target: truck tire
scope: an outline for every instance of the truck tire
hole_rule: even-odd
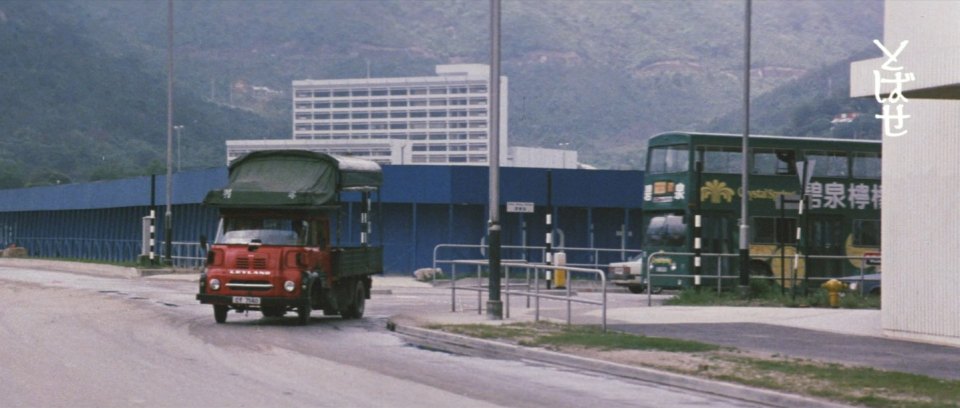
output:
[[[341,312],[341,316],[345,319],[358,319],[362,318],[365,311],[366,288],[362,281],[358,281],[355,286],[353,297],[349,305]]]
[[[221,324],[225,323],[227,319],[227,315],[229,310],[228,306],[224,305],[214,305],[214,315],[216,323]]]

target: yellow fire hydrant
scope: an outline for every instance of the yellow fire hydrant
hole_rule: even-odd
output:
[[[839,306],[839,296],[841,291],[845,289],[846,285],[838,280],[836,279],[831,279],[822,285],[822,288],[826,289],[828,293],[828,297],[829,303],[831,307],[836,308]]]

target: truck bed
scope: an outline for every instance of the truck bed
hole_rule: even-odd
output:
[[[382,256],[383,251],[382,247],[376,246],[368,246],[364,247],[353,247],[337,248],[332,251],[333,256],[332,261],[335,277],[363,276],[382,273],[383,269]]]

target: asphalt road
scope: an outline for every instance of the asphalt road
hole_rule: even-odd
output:
[[[193,301],[194,283],[143,279],[119,279],[0,267],[0,406],[100,406],[326,406],[349,407],[579,407],[599,405],[607,407],[696,407],[753,406],[743,402],[588,372],[578,372],[528,361],[504,361],[460,356],[412,348],[384,328],[386,320],[396,310],[409,312],[424,307],[443,307],[447,298],[433,294],[401,293],[375,295],[368,303],[368,317],[353,321],[316,317],[306,326],[296,326],[294,317],[266,319],[252,312],[248,315],[232,313],[227,325],[214,324],[211,307]]]

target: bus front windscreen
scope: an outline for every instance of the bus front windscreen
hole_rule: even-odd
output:
[[[683,216],[671,214],[655,216],[650,218],[646,231],[645,238],[645,245],[656,246],[681,246],[685,245],[687,228]]]
[[[688,145],[672,145],[670,146],[658,146],[650,148],[649,158],[647,168],[647,174],[653,174],[676,173],[689,171],[689,149]]]

